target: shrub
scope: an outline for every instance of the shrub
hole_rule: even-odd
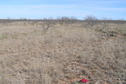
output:
[[[84,18],[85,26],[85,27],[89,27],[87,26],[92,27],[96,24],[97,24],[97,18],[95,16],[89,15]]]

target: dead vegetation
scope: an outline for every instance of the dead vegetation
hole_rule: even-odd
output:
[[[83,78],[90,79],[89,84],[125,84],[126,82],[126,44],[126,23],[123,23],[120,25],[113,21],[100,21],[94,22],[92,20],[88,22],[82,21],[78,21],[74,19],[66,21],[69,18],[62,18],[62,20],[49,20],[39,21],[41,20],[35,21],[16,21],[0,23],[0,84],[72,84],[79,79]]]

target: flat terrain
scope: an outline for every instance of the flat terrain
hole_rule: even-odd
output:
[[[89,80],[89,84],[123,84],[126,80],[126,23],[124,24],[109,23],[105,28],[101,30],[102,25],[97,24],[92,27],[84,27],[82,22],[77,22],[73,24],[59,24],[58,22],[48,27],[42,26],[44,25],[42,21],[35,22],[33,21],[19,21],[15,22],[11,21],[13,22],[0,23],[0,84],[71,84],[71,83],[81,79],[81,78],[85,78]]]

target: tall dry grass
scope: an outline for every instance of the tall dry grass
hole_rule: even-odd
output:
[[[94,25],[93,28],[83,28],[82,23],[78,23],[70,25],[65,25],[67,24],[62,25],[57,23],[50,27],[45,31],[43,27],[43,22],[37,22],[33,25],[31,21],[27,21],[23,22],[24,21],[20,22],[16,22],[6,23],[7,24],[0,23],[0,84],[70,84],[75,81],[82,78],[86,78],[91,80],[93,80],[88,83],[92,84],[96,83],[97,84],[116,84],[121,82],[123,84],[124,80],[126,77],[126,38],[124,34],[126,33],[126,24],[119,25],[113,23],[109,24],[109,28],[104,29],[101,31],[96,31],[101,28],[99,27],[102,25],[98,24]],[[112,33],[115,32],[117,33]]]

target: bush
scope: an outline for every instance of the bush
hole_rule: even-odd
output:
[[[95,16],[90,15],[86,16],[84,19],[85,24],[86,22],[85,27],[89,27],[87,26],[92,27],[96,24],[97,24],[97,18]]]

